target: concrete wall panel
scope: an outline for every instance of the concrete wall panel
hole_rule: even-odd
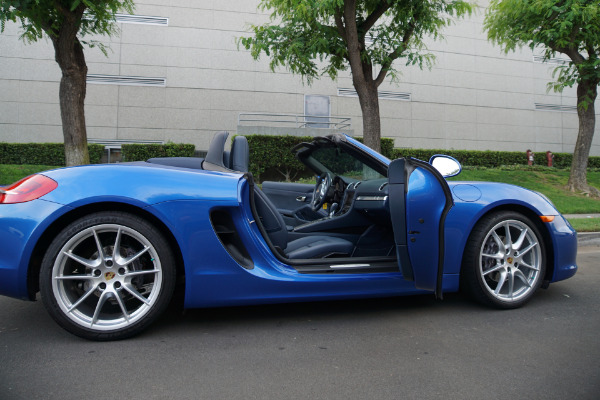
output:
[[[88,129],[91,127],[116,128],[118,125],[118,106],[90,105],[86,105],[86,125]]]
[[[180,109],[170,109],[165,117],[165,126],[166,130],[207,129],[211,119],[210,116],[212,111],[208,110]]]
[[[88,84],[86,88],[86,98],[85,103],[86,107],[90,105],[118,106],[119,102],[119,93],[121,86],[112,85]],[[55,92],[56,102],[59,102],[59,86],[57,83]]]
[[[3,111],[0,115],[0,122],[1,126],[5,124],[17,124],[20,122],[19,113],[19,103],[9,102],[0,103]]]
[[[47,125],[61,125],[60,109],[59,104],[41,103],[19,103],[19,123],[24,124]]]
[[[123,107],[137,107],[160,108],[167,108],[165,88],[160,87],[151,87],[129,86],[123,86],[119,88],[119,105]]]
[[[337,88],[353,88],[350,72],[341,72],[336,82],[324,77],[306,86],[299,76],[292,75],[283,67],[271,73],[268,56],[254,61],[247,51],[238,49],[235,39],[248,33],[249,24],[261,24],[269,20],[269,13],[258,9],[259,0],[233,0],[226,2],[211,0],[138,0],[136,14],[169,17],[169,26],[120,23],[121,36],[93,38],[111,46],[107,58],[97,49],[86,50],[89,72],[93,74],[166,78],[166,87],[145,87],[89,84],[86,102],[86,117],[90,135],[108,138],[171,140],[195,143],[200,148],[207,147],[214,131],[221,129],[236,130],[239,112],[304,114],[304,94],[330,95],[332,116],[352,117],[352,129],[356,135],[362,135],[362,117],[358,98],[337,96]],[[394,63],[400,72],[399,81],[393,84],[389,78],[379,87],[383,91],[411,93],[411,102],[380,100],[382,136],[395,138],[396,144],[411,147],[435,147],[519,150],[528,145],[540,152],[544,149],[572,151],[577,133],[578,120],[575,113],[535,110],[535,103],[571,106],[576,105],[575,88],[569,88],[561,93],[546,92],[546,84],[552,77],[553,65],[534,62],[532,52],[527,48],[506,54],[488,42],[482,28],[486,0],[480,0],[478,12],[467,19],[458,21],[443,32],[447,39],[437,42],[426,38],[430,52],[438,58],[431,71],[404,65],[404,59]],[[58,84],[61,74],[54,58],[54,50],[49,40],[27,45],[18,39],[19,28],[10,22],[0,37],[0,136],[20,141],[62,140],[58,107]],[[597,133],[591,154],[600,154],[600,140]]]
[[[118,119],[119,127],[130,128],[143,128],[162,129],[166,128],[165,120],[167,116],[172,116],[174,110],[169,110],[162,108],[132,107],[119,107]]]
[[[44,142],[59,143],[64,142],[64,139],[61,125],[54,125],[46,124],[42,125],[32,124],[26,124],[20,123],[18,127],[17,136],[12,140],[8,140],[11,142],[21,143],[40,142]]]
[[[109,140],[114,139],[118,139],[117,132],[117,128],[114,126],[110,127],[106,126],[87,126],[87,135],[89,139]]]

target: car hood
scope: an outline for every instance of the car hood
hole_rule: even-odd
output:
[[[473,181],[450,181],[448,184],[451,190],[455,202],[468,203],[506,204],[510,203],[519,204],[535,210],[538,215],[555,215],[559,214],[553,204],[544,196],[537,192],[518,186],[505,183]]]

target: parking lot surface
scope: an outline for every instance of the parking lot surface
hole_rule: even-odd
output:
[[[573,278],[539,291],[529,304],[519,310],[497,311],[478,306],[459,294],[446,295],[444,301],[437,301],[431,296],[202,310],[174,311],[157,322],[144,334],[126,341],[99,343],[82,340],[65,332],[50,319],[40,302],[26,302],[0,297],[0,399],[94,399],[117,398],[140,399],[379,399],[504,399],[508,398],[597,399],[600,392],[600,246],[580,248],[578,259],[580,269]]]

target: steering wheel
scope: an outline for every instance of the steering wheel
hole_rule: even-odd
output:
[[[326,200],[327,194],[331,186],[332,182],[332,178],[330,173],[326,172],[317,182],[313,194],[311,205],[313,211],[319,211],[322,207]]]

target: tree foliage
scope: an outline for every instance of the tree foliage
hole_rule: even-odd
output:
[[[451,23],[453,16],[461,16],[471,12],[471,4],[461,0],[261,0],[261,8],[271,10],[271,22],[260,26],[252,26],[253,37],[240,38],[240,42],[257,60],[262,53],[271,58],[270,65],[272,69],[283,66],[292,72],[301,75],[310,83],[314,78],[325,75],[335,79],[339,72],[350,68],[354,86],[357,91],[363,114],[363,132],[366,144],[374,148],[379,146],[380,127],[377,89],[389,74],[397,79],[398,71],[393,64],[396,59],[405,59],[405,64],[430,67],[435,57],[427,51],[424,41],[426,37],[440,38],[442,28]]]
[[[111,35],[116,32],[115,15],[120,10],[133,12],[133,0],[9,0],[1,0],[0,5],[0,32],[4,32],[7,21],[19,23],[23,31],[21,38],[27,42],[35,42],[46,35],[52,43],[55,51],[55,59],[61,69],[62,75],[59,94],[66,160],[67,165],[73,165],[89,163],[89,158],[84,111],[84,103],[86,92],[87,67],[83,50],[84,46],[99,46],[106,55],[106,50],[102,44],[94,40],[86,41],[86,37],[93,35]]]
[[[434,56],[426,51],[424,38],[430,36],[436,38],[441,36],[440,29],[451,23],[451,14],[463,15],[471,10],[469,4],[461,1],[439,1],[382,0],[356,1],[354,13],[356,28],[354,32],[347,32],[345,28],[349,22],[344,7],[350,2],[342,0],[262,0],[261,8],[271,10],[271,24],[251,27],[255,37],[242,38],[241,42],[246,49],[251,49],[253,57],[258,58],[263,51],[271,60],[270,66],[274,70],[282,65],[292,72],[302,75],[309,83],[313,78],[326,74],[333,79],[337,78],[338,72],[346,70],[349,65],[349,46],[353,44],[351,34],[355,34],[359,47],[361,61],[380,68],[376,78],[378,83],[382,82],[387,74],[395,76],[397,72],[392,63],[399,58],[406,58],[406,65],[430,66]]]
[[[542,49],[545,61],[555,57],[558,52],[570,58],[568,64],[556,67],[553,76],[555,81],[548,84],[549,90],[561,91],[566,87],[577,86],[577,98],[579,129],[568,186],[573,191],[580,190],[600,195],[600,191],[587,185],[586,169],[595,127],[595,116],[594,103],[597,97],[597,89],[600,82],[600,3],[596,0],[492,0],[486,14],[484,25],[488,32],[488,36],[492,41],[501,45],[506,52],[513,51],[520,46],[526,45],[533,49]]]
[[[133,0],[118,1],[114,0],[97,1],[83,0],[1,0],[0,5],[0,31],[4,31],[6,21],[19,22],[23,30],[22,37],[27,42],[35,42],[42,38],[45,34],[51,38],[59,36],[60,31],[64,26],[66,19],[77,20],[78,33],[79,39],[89,35],[112,35],[116,33],[115,16],[120,9],[132,13],[134,5]],[[94,41],[81,41],[92,46],[100,43]]]
[[[591,0],[493,0],[488,8],[484,25],[490,39],[494,42],[502,45],[506,52],[513,51],[518,47],[527,45],[533,50],[541,48],[545,61],[555,57],[558,52],[570,57],[569,64],[556,67],[554,76],[557,80],[548,84],[549,89],[560,91],[566,87],[571,87],[582,82],[600,82],[600,2]],[[591,99],[588,94],[581,106],[587,108]]]

